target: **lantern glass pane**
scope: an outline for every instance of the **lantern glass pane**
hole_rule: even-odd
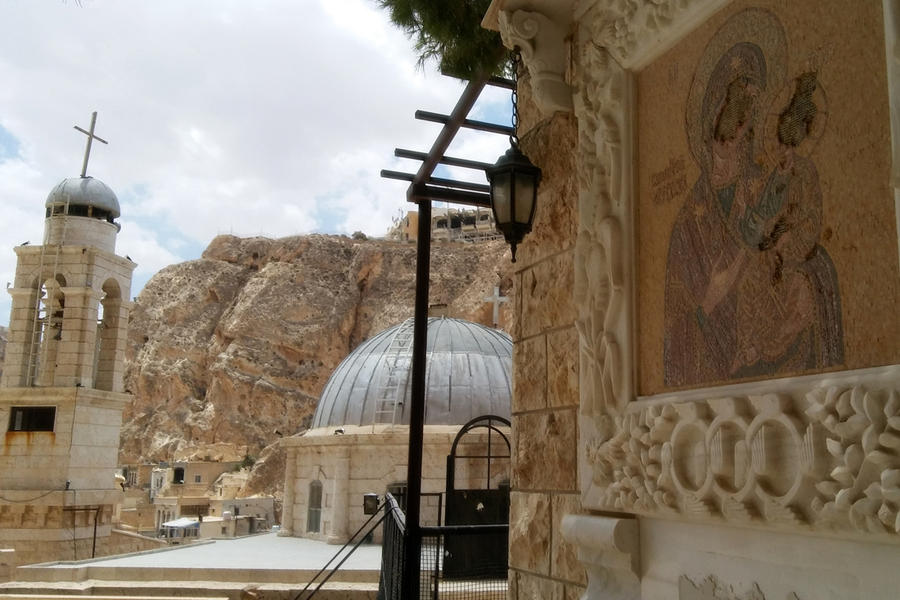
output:
[[[510,175],[508,172],[494,173],[491,182],[491,186],[492,204],[495,216],[495,219],[498,224],[505,224],[511,222],[510,205]]]
[[[515,209],[515,223],[527,224],[531,216],[532,209],[534,202],[534,178],[528,175],[521,173],[517,173],[515,180],[515,196],[516,200]]]

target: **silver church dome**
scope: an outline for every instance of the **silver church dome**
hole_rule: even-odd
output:
[[[48,196],[45,204],[48,218],[51,214],[61,214],[63,210],[54,207],[65,207],[68,202],[69,214],[80,216],[88,216],[85,208],[89,207],[93,209],[93,216],[109,220],[120,217],[120,208],[118,200],[114,192],[100,180],[88,176],[86,177],[75,177],[65,179],[55,186]]]
[[[463,320],[448,318],[429,318],[426,366],[426,393],[425,424],[430,425],[463,425],[473,418],[490,414],[510,419],[512,340],[503,332]],[[371,425],[375,423],[409,424],[413,319],[409,319],[401,324],[387,329],[360,344],[336,369],[324,388],[312,424],[312,428],[347,425]]]

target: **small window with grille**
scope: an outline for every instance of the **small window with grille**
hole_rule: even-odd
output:
[[[56,406],[13,406],[11,409],[8,431],[43,431],[50,432],[54,431],[55,417]]]

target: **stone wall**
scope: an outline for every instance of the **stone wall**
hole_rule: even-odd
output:
[[[141,535],[135,533],[113,529],[104,548],[103,556],[108,556],[152,550],[163,548],[167,546],[166,541]]]
[[[530,99],[529,77],[523,76],[519,84],[520,133],[522,150],[543,170],[533,230],[519,247],[515,278],[514,368],[513,423],[513,474],[511,483],[510,568],[510,599],[531,598],[577,599],[586,580],[571,546],[562,539],[561,517],[579,511],[577,476],[578,342],[573,291],[575,272],[576,211],[577,195],[574,178],[577,131],[574,118],[561,112],[550,118],[542,117]]]
[[[896,295],[898,128],[900,88],[884,81],[886,43],[889,83],[900,67],[896,2],[869,2],[848,14],[846,2],[834,1],[700,0],[639,2],[496,2],[493,6],[507,47],[519,46],[531,77],[521,79],[523,147],[545,174],[541,208],[569,206],[562,197],[578,198],[550,224],[540,221],[523,248],[516,284],[514,436],[516,440],[511,527],[511,598],[572,598],[582,580],[569,547],[557,545],[561,535],[574,544],[587,573],[584,599],[895,598],[900,576],[892,566],[898,560],[900,446],[895,428],[900,413],[895,301],[868,302],[866,317],[853,318],[854,293],[865,295],[876,280],[883,299]],[[774,241],[799,208],[814,214],[822,190],[825,228],[813,241],[834,256],[842,293],[844,332],[871,322],[879,326],[864,348],[847,343],[845,356],[764,371],[752,353],[735,362],[725,351],[663,352],[662,328],[655,334],[656,362],[693,365],[717,361],[735,368],[727,377],[695,377],[694,384],[719,386],[665,391],[639,383],[659,366],[640,349],[638,336],[652,333],[651,315],[660,323],[661,297],[664,273],[636,260],[643,251],[665,260],[668,236],[639,228],[662,214],[644,193],[658,191],[660,205],[707,188],[683,186],[697,177],[681,172],[683,161],[669,149],[698,132],[679,107],[678,91],[709,64],[742,70],[763,55],[775,67],[785,46],[796,78],[784,91],[808,90],[811,78],[827,83],[829,127],[854,116],[854,131],[835,141],[824,135],[809,160],[822,164],[821,185],[772,216]],[[689,315],[705,329],[720,300],[703,294],[735,291],[748,312],[722,315],[718,329],[747,342],[753,325],[793,336],[777,312],[751,305],[757,287],[732,285],[743,273],[768,293],[785,279],[780,262],[769,279],[724,258],[732,266],[727,278],[719,277],[718,261],[701,289],[704,306]],[[767,185],[775,180],[769,166],[747,141],[772,135],[754,126],[727,170],[716,162],[714,210],[732,211],[727,187],[763,172]],[[574,320],[579,358],[571,420],[555,399],[559,359],[553,341]],[[730,234],[690,238],[741,243],[741,260],[751,256],[758,270],[770,242]],[[750,79],[744,75],[728,78],[728,94],[700,105],[724,123],[732,93]],[[742,202],[728,227],[774,197],[741,183]],[[740,123],[765,116],[778,123],[778,144],[798,146],[780,129],[790,110],[760,108]],[[822,309],[808,330],[831,340],[841,317]],[[826,261],[825,250],[798,256],[823,282],[814,292],[823,295],[829,280],[812,260]],[[796,150],[779,150],[776,170],[809,166]],[[882,217],[846,213],[865,200],[877,203]],[[687,222],[718,213],[688,203]],[[696,42],[714,60],[691,58],[683,44]],[[570,480],[568,445],[577,446],[578,474]],[[525,96],[531,87],[545,118],[536,117]],[[577,227],[573,249],[559,243],[568,227]],[[847,139],[862,142],[871,131],[874,142],[862,149],[847,146]],[[785,106],[780,95],[766,105],[762,96],[746,105]],[[569,119],[556,111],[574,114],[569,136],[558,125]],[[856,154],[872,150],[878,159],[855,163]],[[778,72],[770,67],[767,78],[777,93]],[[885,101],[895,127],[889,144]],[[568,169],[556,169],[567,153],[574,153]],[[685,252],[687,266],[708,269]],[[869,227],[876,239],[856,240]],[[883,168],[893,155],[893,179]],[[578,192],[559,193],[567,180]],[[863,350],[881,358],[856,360]],[[816,218],[802,222],[815,234]],[[679,344],[689,338],[675,330]]]

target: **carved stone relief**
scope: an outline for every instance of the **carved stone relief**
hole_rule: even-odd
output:
[[[801,392],[737,395],[693,401],[652,404],[613,418],[610,426],[586,444],[585,455],[597,504],[608,509],[647,514],[669,514],[692,518],[719,519],[739,524],[760,523],[895,535],[900,531],[900,392],[897,388],[900,367],[879,370],[865,383],[828,385]]]
[[[568,112],[572,110],[572,92],[565,80],[567,58],[564,27],[538,12],[519,10],[513,12],[503,11],[498,15],[502,38],[506,46],[519,49],[530,74],[533,98],[543,113],[548,114],[558,111]]]
[[[689,578],[683,575],[679,579],[679,600],[767,600],[758,585],[754,583],[746,593],[739,593],[721,583],[715,576],[710,576],[699,583],[695,583]],[[796,593],[790,593],[785,600],[798,600]]]
[[[725,4],[729,0],[627,0],[629,1],[596,2],[604,6],[596,6],[585,20],[589,25],[592,43],[608,50],[619,64],[628,69],[639,68],[663,51],[684,32],[691,29]]]
[[[632,69],[671,45],[683,34],[724,4],[719,0],[625,0],[579,4],[574,10],[580,22],[572,45],[574,108],[578,121],[577,178],[579,197],[574,286],[580,354],[581,434],[579,465],[584,507],[592,509],[797,529],[829,529],[837,532],[876,534],[885,539],[899,539],[900,525],[900,365],[771,383],[730,386],[727,391],[694,392],[635,402],[632,317],[634,277],[631,264],[633,246],[632,123]]]
[[[588,44],[581,54],[579,78],[582,84],[575,99],[575,110],[579,125],[578,168],[579,198],[579,228],[575,251],[576,282],[574,292],[578,313],[576,325],[580,338],[582,411],[589,417],[618,414],[632,395],[631,381],[630,332],[625,324],[630,320],[630,274],[626,259],[631,242],[629,234],[631,186],[626,158],[630,153],[631,128],[626,107],[630,94],[631,83],[629,74],[621,69],[604,49]]]

